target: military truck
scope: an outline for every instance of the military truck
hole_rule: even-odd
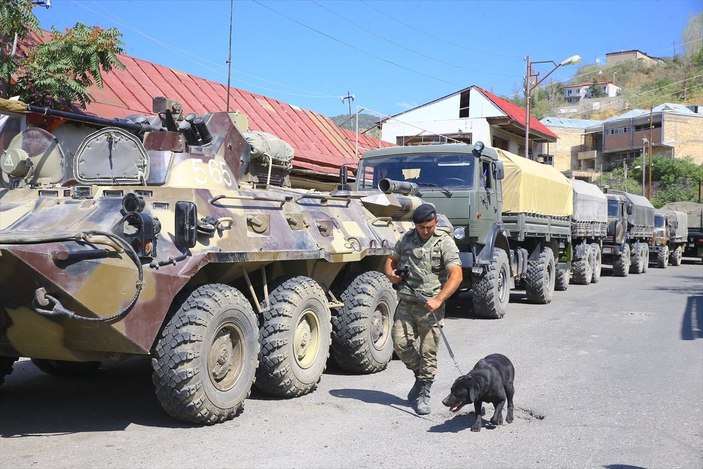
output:
[[[596,185],[572,178],[571,182],[573,189],[573,213],[571,217],[571,225],[573,252],[571,282],[584,285],[598,282],[601,274],[601,253],[602,243],[607,233],[608,217],[608,202],[605,195]]]
[[[687,214],[688,236],[682,255],[689,258],[700,258],[703,262],[703,204],[692,202],[672,202],[665,205],[661,208],[666,209],[680,211]]]
[[[660,209],[655,209],[654,222],[654,234],[652,243],[650,246],[650,255],[655,256],[657,268],[666,268],[670,262],[674,266],[679,266],[681,262],[684,247],[685,247],[688,234],[687,219],[687,214],[676,210]]]
[[[555,169],[477,142],[473,147],[467,144],[444,144],[427,146],[393,147],[369,151],[361,157],[357,175],[357,190],[370,191],[378,187],[384,192],[398,191],[419,195],[426,201],[434,203],[438,210],[446,215],[454,227],[454,236],[459,249],[464,271],[464,290],[471,290],[474,313],[483,318],[502,318],[506,312],[511,288],[524,287],[528,301],[535,303],[548,303],[552,300],[557,276],[562,289],[568,281],[564,274],[570,268],[571,238],[572,189],[568,180]]]
[[[649,262],[649,246],[652,241],[654,233],[654,207],[646,197],[620,191],[610,190],[605,194],[608,200],[608,222],[607,235],[603,242],[602,254],[603,262],[611,264],[614,275],[624,277],[629,273],[638,274],[646,272]]]
[[[39,115],[75,122],[76,132],[51,132],[22,123],[1,157],[4,187],[0,192],[0,383],[19,357],[29,357],[42,371],[67,375],[94,371],[102,361],[151,356],[156,396],[167,413],[180,420],[202,424],[220,423],[238,414],[256,379],[256,388],[281,398],[299,396],[315,390],[331,353],[343,369],[366,374],[384,369],[392,356],[391,325],[397,299],[390,283],[379,270],[394,244],[412,224],[411,212],[423,201],[404,194],[352,193],[343,179],[340,190],[330,193],[284,187],[287,161],[253,149],[236,123],[243,117],[221,112],[185,115],[177,103],[161,98],[154,100],[155,115],[113,120],[15,103],[3,107],[16,120]]]

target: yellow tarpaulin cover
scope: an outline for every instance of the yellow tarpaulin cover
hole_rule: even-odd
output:
[[[573,194],[571,185],[568,179],[553,167],[532,161],[500,149],[496,149],[500,160],[504,162],[505,177],[502,182],[503,196],[503,212],[512,213],[527,212],[541,215],[560,216],[571,216],[573,209]]]
[[[12,100],[0,98],[0,112],[5,111],[5,112],[22,113],[27,113],[28,109],[26,104],[20,101],[16,100]]]

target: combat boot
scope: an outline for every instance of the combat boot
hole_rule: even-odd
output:
[[[416,400],[415,410],[418,415],[426,415],[431,412],[430,403],[430,390],[432,383],[431,381],[422,381],[417,401]]]
[[[422,386],[422,382],[418,378],[418,372],[416,371],[414,372],[415,376],[415,382],[413,386],[409,392],[407,396],[408,401],[412,402],[418,399],[420,390]]]

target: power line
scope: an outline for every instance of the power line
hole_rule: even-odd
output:
[[[370,4],[366,0],[361,0],[362,3],[386,17],[414,31],[444,43],[464,50],[501,58],[522,59],[522,56],[515,56],[499,54],[472,48],[451,42],[422,30],[400,20],[394,16],[383,11]]]
[[[425,54],[392,40],[385,37],[380,34],[365,27],[335,12],[319,3],[318,1],[310,0],[313,4],[339,18],[368,33],[395,46],[427,59],[449,66],[456,68],[483,74],[490,75],[508,77],[516,77],[512,74],[504,74],[494,73],[489,71],[469,68],[455,63],[448,62],[434,56]]]
[[[443,83],[459,87],[459,84],[436,77],[400,64],[364,50],[339,39],[324,32],[310,26],[298,20],[256,0],[251,0],[255,3],[285,18],[298,24],[303,27],[356,51],[374,58],[378,60],[394,66]]]

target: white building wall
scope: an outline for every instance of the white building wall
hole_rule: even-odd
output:
[[[397,138],[403,136],[471,133],[473,142],[480,140],[489,145],[491,141],[490,128],[486,117],[501,116],[505,114],[478,91],[471,89],[470,94],[469,118],[459,118],[460,100],[460,93],[442,99],[399,115],[395,118],[388,119],[382,126],[381,133],[381,140],[397,145]]]

